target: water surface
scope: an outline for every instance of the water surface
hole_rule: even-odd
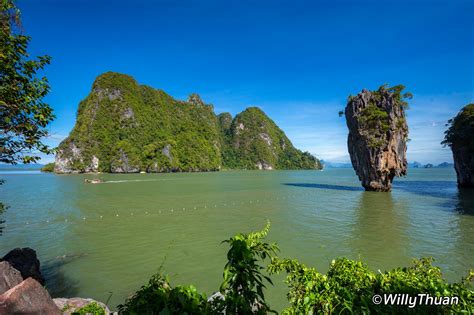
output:
[[[333,258],[340,256],[364,259],[372,270],[384,270],[409,263],[413,257],[433,256],[449,281],[458,281],[474,264],[474,193],[457,189],[454,169],[411,169],[408,177],[396,180],[392,193],[363,192],[352,169],[331,169],[323,171],[280,171],[262,172],[254,171],[180,174],[78,175],[29,174],[21,173],[0,175],[7,182],[0,188],[0,199],[10,207],[1,217],[6,221],[0,241],[0,256],[15,247],[31,247],[37,250],[47,281],[47,286],[53,295],[91,297],[108,303],[113,307],[120,303],[160,268],[169,275],[174,284],[194,284],[200,290],[209,294],[218,289],[221,280],[227,246],[220,242],[239,232],[247,232],[261,229],[269,218],[272,225],[268,239],[280,244],[281,256],[295,258],[324,272]],[[282,277],[276,277],[277,285],[269,290],[267,295],[273,307],[280,309],[286,305],[286,287],[281,283]],[[107,180],[102,184],[85,184],[84,179],[98,177]]]

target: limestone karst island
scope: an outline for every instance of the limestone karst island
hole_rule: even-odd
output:
[[[0,12],[0,315],[73,314],[203,314],[208,315],[291,314],[474,314],[474,40],[474,2],[462,0],[415,1],[258,1],[250,2],[180,1],[32,1],[2,0]]]

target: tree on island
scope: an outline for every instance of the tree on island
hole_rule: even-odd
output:
[[[453,154],[454,164],[457,176],[457,182],[460,187],[474,187],[474,102],[465,106],[454,118],[449,120],[447,126],[449,126],[445,133],[445,138],[442,144],[451,147]]]

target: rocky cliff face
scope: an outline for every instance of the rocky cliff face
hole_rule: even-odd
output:
[[[177,101],[163,91],[140,85],[131,76],[109,72],[98,77],[94,82],[91,93],[80,103],[74,128],[68,137],[59,146],[55,163],[55,171],[59,173],[96,172],[131,173],[135,172],[206,171],[218,170],[221,164],[220,139],[217,119],[211,105],[204,104],[198,95],[192,94],[187,101]]]
[[[449,121],[450,126],[445,134],[445,139],[442,143],[451,147],[457,176],[457,182],[460,187],[474,187],[474,102],[464,107],[457,116]]]
[[[405,116],[405,110],[407,103],[402,99],[411,97],[410,93],[401,94],[404,86],[397,86],[390,88],[383,86],[375,91],[364,90],[356,96],[351,96],[345,109],[346,122],[349,130],[348,141],[348,147],[352,164],[364,188],[369,191],[390,191],[394,177],[406,175],[407,170],[406,149],[406,144],[408,137],[408,128]]]
[[[152,172],[209,171],[219,170],[223,166],[228,168],[271,169],[278,168],[283,169],[320,168],[319,161],[308,153],[304,153],[294,148],[281,130],[259,109],[248,109],[234,119],[227,113],[216,116],[212,105],[205,104],[197,94],[190,94],[188,101],[177,101],[163,91],[138,84],[132,77],[117,73],[109,72],[99,76],[94,82],[91,92],[79,105],[76,123],[70,134],[58,147],[55,164],[55,173],[107,172],[117,173]]]
[[[283,169],[322,169],[320,161],[307,152],[302,152],[294,147],[283,131],[261,110],[256,107],[251,107],[240,113],[234,119],[227,113],[219,115],[219,119],[224,141],[222,147],[224,167],[236,169],[258,169],[262,170]]]

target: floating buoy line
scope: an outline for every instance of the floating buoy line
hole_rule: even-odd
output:
[[[215,209],[234,207],[239,204],[242,205],[248,204],[249,205],[256,206],[273,201],[281,201],[300,198],[308,196],[316,196],[315,192],[311,193],[306,192],[304,193],[297,193],[286,196],[270,196],[259,199],[244,200],[236,201],[228,201],[220,203],[205,203],[197,205],[181,207],[182,211],[180,212],[175,212],[175,208],[165,209],[161,208],[154,211],[150,210],[146,210],[138,211],[136,210],[125,213],[123,211],[110,213],[109,215],[99,214],[92,216],[75,217],[50,219],[34,221],[30,220],[27,220],[22,223],[11,223],[5,222],[3,225],[4,228],[11,227],[18,227],[22,225],[33,226],[48,224],[56,224],[60,223],[69,224],[76,224],[93,221],[102,221],[108,218],[118,218],[122,217],[129,218],[131,217],[138,218],[142,216],[163,215],[177,215],[188,212],[195,212],[204,209],[214,208]],[[135,180],[138,181],[152,181],[150,180]],[[115,181],[116,182],[124,182],[122,181]],[[114,182],[112,181],[104,183]]]

